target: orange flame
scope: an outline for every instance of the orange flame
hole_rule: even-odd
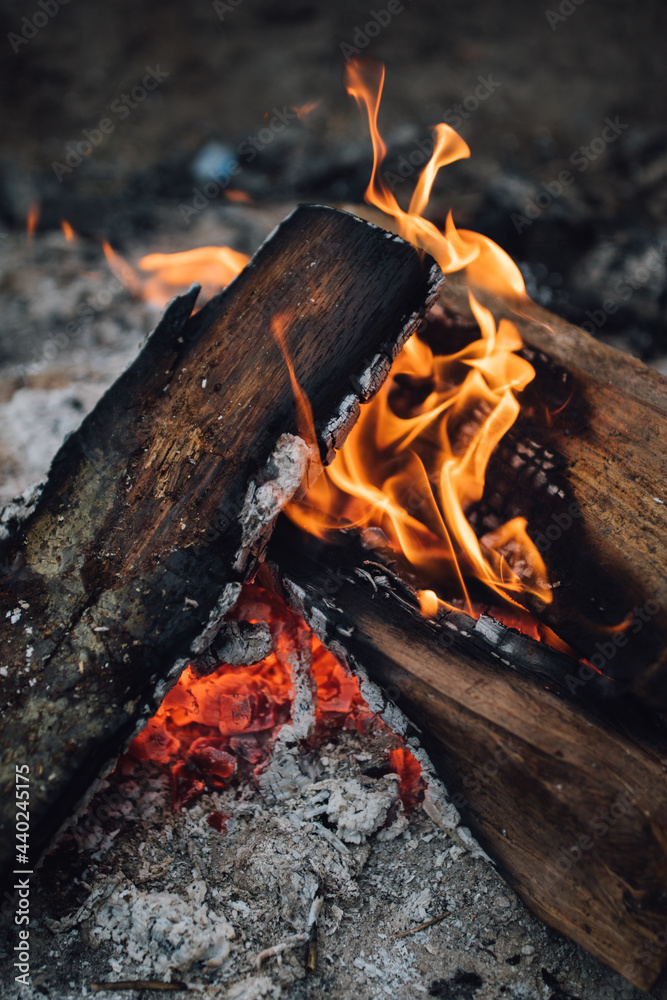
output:
[[[164,254],[156,253],[141,257],[138,267],[146,273],[152,273],[143,286],[143,297],[161,306],[179,290],[186,290],[195,280],[203,286],[205,298],[229,284],[245,266],[249,260],[248,256],[228,247],[218,247],[208,246],[178,253]]]
[[[28,209],[26,224],[27,243],[31,244],[41,215],[41,205],[39,201],[33,201],[30,205]]]
[[[61,221],[61,228],[67,242],[72,242],[76,241],[76,235],[70,223],[67,220],[63,219]]]
[[[156,253],[143,256],[138,263],[139,269],[150,276],[144,277],[139,273],[105,241],[103,245],[105,255],[111,271],[135,296],[162,307],[175,295],[185,291],[195,281],[202,285],[201,304],[231,282],[247,264],[249,256],[228,247],[203,247],[176,253]]]
[[[312,454],[312,460],[317,464],[319,472],[321,464],[311,405],[309,400],[297,380],[292,361],[288,351],[286,342],[288,319],[284,314],[275,314],[271,320],[271,328],[272,334],[282,354],[286,364],[295,400],[297,428],[300,436],[310,447]]]
[[[292,106],[291,110],[295,112],[300,120],[304,120],[315,110],[321,105],[321,99],[316,101],[307,103],[301,106]]]
[[[534,368],[515,353],[523,345],[515,325],[503,318],[497,327],[492,315],[469,293],[470,304],[482,337],[449,356],[438,356],[420,339],[412,337],[394,363],[392,377],[366,407],[335,460],[299,503],[290,505],[288,513],[296,523],[323,538],[333,528],[374,526],[381,528],[396,550],[403,554],[422,579],[434,588],[420,591],[420,605],[424,615],[435,615],[440,602],[435,592],[451,592],[452,582],[472,614],[466,579],[471,575],[514,604],[513,595],[529,593],[548,604],[552,597],[543,560],[527,533],[525,519],[517,517],[480,541],[465,514],[482,497],[487,465],[494,448],[519,416],[517,394],[534,378]],[[526,295],[519,269],[495,243],[477,233],[456,230],[450,213],[443,234],[423,216],[439,168],[469,155],[468,146],[447,124],[437,125],[434,153],[419,178],[407,211],[402,209],[379,171],[387,150],[376,125],[385,69],[377,63],[354,61],[348,65],[346,87],[361,108],[367,111],[375,158],[366,200],[394,218],[400,234],[419,248],[430,252],[445,273],[465,268],[469,283],[515,298]]]
[[[224,197],[230,201],[238,203],[253,205],[253,198],[246,192],[238,189],[227,189],[224,193]]]
[[[121,255],[114,251],[106,239],[103,243],[103,250],[108,264],[111,271],[118,280],[129,289],[132,294],[138,298],[141,297],[141,283],[134,270]]]

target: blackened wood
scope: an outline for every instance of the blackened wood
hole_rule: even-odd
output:
[[[308,447],[298,434],[294,394],[284,358],[271,331],[271,319],[280,316],[297,380],[312,403],[315,430],[324,457],[342,442],[363,401],[378,389],[396,352],[416,327],[443,280],[436,265],[402,240],[345,213],[318,207],[300,207],[282,224],[228,289],[191,317],[197,290],[173,302],[138,358],[59,451],[34,512],[2,547],[0,690],[1,867],[11,867],[14,857],[14,767],[30,766],[30,861],[32,866],[105,767],[115,758],[166,692],[193,653],[201,655],[219,628],[219,619],[250,575],[279,508],[297,491],[307,471]]]
[[[391,693],[391,699],[412,722],[468,825],[523,900],[541,919],[580,944],[642,989],[651,988],[667,961],[664,934],[667,918],[667,746],[663,731],[644,715],[612,724],[580,697],[575,699],[558,683],[566,676],[567,659],[546,649],[538,656],[535,643],[487,620],[475,625],[464,613],[443,614],[433,621],[420,616],[416,598],[386,567],[369,560],[350,544],[324,546],[282,520],[273,536],[267,556],[287,597],[329,648]]]

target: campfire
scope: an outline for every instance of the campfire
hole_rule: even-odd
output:
[[[327,844],[343,856],[372,835],[387,844],[402,836],[418,807],[480,858],[487,853],[533,913],[645,990],[663,971],[667,889],[664,710],[666,706],[662,467],[653,442],[667,429],[665,387],[661,377],[534,306],[514,262],[487,237],[456,228],[451,213],[442,232],[425,215],[437,171],[471,153],[449,125],[437,126],[434,151],[403,210],[382,177],[385,147],[377,124],[384,70],[372,62],[352,61],[346,87],[368,117],[374,153],[366,219],[338,209],[301,205],[251,257],[224,246],[144,256],[135,268],[106,244],[108,267],[138,296],[167,309],[139,356],[60,449],[42,490],[8,512],[2,552],[7,646],[3,670],[3,781],[13,788],[15,768],[27,761],[30,779],[30,872],[81,810],[104,773],[119,789],[137,778],[169,785],[172,809],[198,817],[223,837],[235,819],[201,804],[257,786],[270,801],[299,797],[299,822],[316,824]],[[330,775],[303,792],[308,756],[371,735],[381,749],[371,767],[346,774],[344,788]],[[324,902],[320,875],[311,893],[305,929],[258,963],[303,946],[306,972],[317,968],[317,925]],[[94,933],[114,935],[121,910],[150,904],[120,891],[105,902]],[[205,949],[188,952],[178,969],[207,956],[211,968],[227,960],[231,931],[211,932]],[[3,865],[13,879],[15,802],[3,806]],[[172,973],[158,963],[148,969],[159,979]]]

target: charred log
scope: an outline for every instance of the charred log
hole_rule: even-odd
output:
[[[667,921],[667,739],[659,723],[639,708],[616,716],[593,699],[571,695],[566,676],[577,674],[578,663],[485,617],[476,623],[462,612],[441,613],[435,620],[422,618],[415,594],[386,567],[368,556],[356,542],[328,546],[302,534],[282,519],[270,543],[269,560],[288,600],[332,651],[384,688],[413,725],[470,828],[524,901],[543,921],[572,938],[642,989],[651,987],[667,961],[662,935]]]
[[[342,442],[361,404],[377,390],[405,339],[414,331],[442,281],[437,266],[400,239],[347,214],[319,207],[298,208],[278,229],[229,288],[192,316],[197,288],[172,303],[136,361],[113,386],[55,458],[47,482],[31,514],[2,545],[0,704],[3,716],[0,755],[2,868],[12,867],[15,767],[30,767],[30,862],[32,866],[103,770],[108,767],[159,702],[193,654],[200,657],[215,638],[244,581],[250,577],[281,506],[301,488],[314,455],[312,444],[299,437],[293,390],[285,360],[271,330],[271,318],[283,317],[285,347],[299,383],[311,401],[316,438],[325,462]]]

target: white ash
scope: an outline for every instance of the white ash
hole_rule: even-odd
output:
[[[208,650],[190,663],[199,674],[212,671],[222,663],[238,666],[257,664],[272,652],[273,644],[270,628],[267,623],[233,622],[222,622],[216,638]]]
[[[106,830],[120,830],[103,856],[81,850],[72,876],[67,853],[60,859],[61,875],[53,867],[34,883],[32,903],[37,922],[32,931],[31,988],[6,986],[8,1000],[76,1000],[90,995],[91,983],[136,978],[153,958],[145,953],[158,898],[180,915],[203,908],[201,951],[188,950],[188,941],[169,943],[170,920],[153,959],[168,977],[184,980],[208,997],[305,999],[328,996],[373,1000],[389,995],[399,1000],[412,1000],[419,995],[460,996],[454,981],[461,970],[481,977],[474,1000],[548,998],[541,969],[556,977],[565,994],[588,1000],[640,1000],[641,995],[589,956],[530,916],[490,865],[463,848],[421,811],[412,814],[405,830],[392,841],[382,841],[380,830],[365,837],[365,843],[346,843],[342,853],[330,840],[337,832],[325,826],[331,795],[355,782],[371,795],[395,783],[388,775],[376,780],[362,773],[386,745],[386,730],[365,736],[344,731],[313,753],[299,746],[315,777],[305,779],[291,796],[270,803],[250,787],[209,795],[188,811],[172,814],[165,793],[152,818],[127,819],[122,802],[131,801],[131,816],[140,815],[142,785],[148,776],[138,766],[119,782],[105,812],[98,810],[97,822]],[[323,899],[318,920],[318,960],[315,975],[306,976],[303,944],[314,902]],[[221,966],[207,966],[211,914],[216,914],[229,951]],[[211,809],[229,815],[226,834],[207,824]],[[402,938],[399,934],[448,913],[435,925]],[[114,925],[118,938],[101,936],[95,928]],[[116,904],[122,908],[123,923],[110,915]],[[190,970],[176,969],[193,958]],[[45,926],[46,917],[55,920],[50,931]],[[109,994],[111,1000],[121,1000],[126,994]]]
[[[191,651],[196,655],[203,654],[222,628],[225,614],[234,606],[241,592],[241,584],[237,582],[231,582],[226,584],[216,604],[210,613],[208,621],[202,633],[194,639],[191,645]]]
[[[225,995],[225,1000],[262,1000],[266,998],[270,1000],[279,1000],[282,993],[282,989],[267,976],[251,976],[237,982],[228,989]],[[211,992],[212,996],[219,995],[216,987]]]
[[[285,433],[280,436],[264,470],[265,481],[259,484],[253,481],[249,483],[239,520],[242,532],[241,547],[236,556],[235,567],[239,571],[245,566],[249,552],[255,552],[279,513],[288,502],[296,495],[307,479],[309,465],[314,461],[319,461],[319,456],[313,455],[310,446],[301,438],[293,434]]]
[[[397,775],[389,774],[376,781],[373,790],[363,786],[358,779],[351,779],[345,782],[337,781],[317,784],[315,788],[327,788],[330,792],[326,807],[326,814],[329,820],[336,823],[338,837],[344,842],[360,844],[366,841],[368,837],[380,831],[379,836],[385,835],[384,839],[395,839],[406,827],[399,795],[399,780]],[[382,830],[392,809],[399,813],[389,829]]]
[[[258,783],[260,791],[267,802],[272,804],[286,802],[296,796],[312,782],[299,765],[299,745],[292,725],[285,725],[281,729],[273,744],[270,758],[267,764],[258,774]]]
[[[43,483],[33,483],[25,489],[22,493],[11,500],[0,509],[0,541],[7,540],[19,526],[34,510],[43,489]]]
[[[172,892],[142,892],[132,882],[118,887],[96,912],[90,933],[94,943],[113,942],[119,959],[110,959],[111,971],[117,974],[123,969],[120,957],[133,963],[138,978],[156,977],[167,982],[188,971],[196,964],[211,968],[221,966],[230,953],[230,941],[234,936],[233,926],[204,904],[207,887],[200,879],[189,886],[187,900]]]
[[[0,403],[0,424],[3,428],[3,439],[0,448],[0,459],[7,472],[2,494],[7,497],[20,493],[27,484],[40,478],[48,468],[52,457],[64,439],[79,426],[84,415],[90,411],[106,390],[107,378],[90,374],[59,388],[34,388],[30,386],[18,389],[7,402]],[[114,359],[116,373],[120,374],[130,357],[125,355]]]
[[[428,756],[415,738],[410,738],[409,743],[411,751],[419,761],[426,786],[424,807],[432,820],[449,833],[462,845],[475,856],[490,860],[467,827],[461,825],[459,813],[449,799],[448,793],[438,776]],[[394,703],[387,699],[380,687],[370,680],[364,667],[354,661],[338,643],[327,640],[329,647],[347,667],[355,673],[359,682],[360,691],[370,710],[379,715],[392,731],[402,735],[406,733],[410,725],[404,714]],[[326,640],[329,623],[319,616],[317,609],[313,609],[308,618],[308,623],[321,641]],[[289,589],[297,605],[306,613],[305,594],[302,589],[290,582]]]
[[[286,667],[292,680],[294,694],[291,711],[291,721],[280,728],[272,741],[271,752],[267,762],[257,773],[258,787],[268,803],[284,802],[297,795],[312,782],[312,778],[302,766],[301,742],[311,734],[315,723],[315,687],[311,669],[311,646],[305,627],[301,626],[296,641],[281,642],[281,633],[286,626],[281,621],[272,625],[274,650],[277,657]]]
[[[278,740],[303,740],[312,732],[315,723],[316,701],[315,684],[312,672],[312,663],[310,634],[304,625],[298,626],[298,635],[296,641],[281,642],[279,633],[286,627],[281,623],[273,626],[273,644],[278,660],[283,663],[290,675],[294,692],[291,711],[291,722],[289,727],[283,727],[278,735]]]

